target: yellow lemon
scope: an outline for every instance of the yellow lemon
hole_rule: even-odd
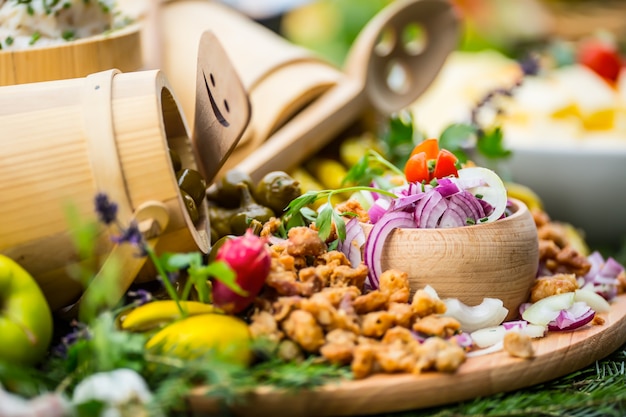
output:
[[[507,192],[508,196],[519,200],[526,204],[527,207],[532,210],[537,209],[543,210],[543,203],[541,199],[538,194],[529,187],[518,183],[512,182],[506,182],[505,185]]]
[[[145,331],[160,327],[181,318],[181,314],[175,301],[171,300],[156,300],[135,308],[120,318],[121,326],[122,330],[137,331]],[[181,308],[190,316],[194,316],[199,314],[214,313],[217,309],[213,305],[195,301],[181,301]]]
[[[246,365],[250,363],[252,357],[250,332],[246,323],[237,317],[223,314],[212,313],[193,316],[169,324],[149,339],[146,345],[147,349],[152,350],[186,359],[193,359],[198,358],[213,351],[220,359],[237,364]]]

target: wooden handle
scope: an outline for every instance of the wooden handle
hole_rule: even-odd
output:
[[[67,309],[63,315],[67,317],[74,317],[77,313],[79,317],[83,316],[87,310],[85,300],[95,300],[90,302],[102,303],[99,298],[93,297],[105,287],[113,293],[107,294],[106,303],[111,303],[107,307],[111,307],[121,299],[135,279],[147,260],[147,257],[138,255],[140,249],[131,243],[123,242],[114,245],[100,269],[76,304]],[[170,215],[166,205],[157,201],[147,201],[138,207],[132,216],[131,220],[137,223],[140,231],[146,240],[146,244],[151,247],[155,247],[161,234],[168,226]],[[105,282],[108,280],[115,280],[115,282]],[[110,273],[115,270],[119,273]]]

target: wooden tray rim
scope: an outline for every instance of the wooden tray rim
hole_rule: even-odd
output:
[[[384,374],[376,375],[360,380],[343,381],[308,390],[301,390],[294,393],[282,391],[269,387],[260,387],[247,395],[240,405],[233,407],[234,414],[260,416],[281,414],[290,409],[290,415],[317,416],[367,415],[427,408],[520,389],[558,378],[583,368],[609,355],[626,342],[626,295],[620,295],[611,303],[611,311],[598,315],[605,319],[605,323],[567,332],[551,332],[546,337],[533,340],[536,356],[531,359],[514,358],[504,351],[470,358],[453,374],[431,372],[416,376],[408,374],[388,375]],[[201,386],[193,392],[189,399],[192,410],[201,412],[215,410],[217,405],[214,400],[203,395],[204,390]]]

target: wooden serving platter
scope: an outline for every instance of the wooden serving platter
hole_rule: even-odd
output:
[[[361,380],[344,381],[309,390],[286,392],[266,387],[262,387],[249,394],[242,404],[233,409],[234,415],[249,416],[292,415],[303,416],[332,416],[369,415],[432,407],[519,389],[554,379],[583,368],[609,355],[626,342],[626,295],[621,295],[612,303],[610,312],[599,315],[606,320],[603,325],[589,326],[575,331],[558,333],[552,332],[543,338],[533,340],[536,356],[532,359],[514,358],[504,351],[470,358],[453,374],[431,372],[416,376],[407,374],[389,375],[377,375]],[[192,410],[203,413],[216,410],[215,401],[203,396],[203,389],[197,389],[189,399]]]

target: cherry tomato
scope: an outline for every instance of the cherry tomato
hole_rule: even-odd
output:
[[[436,159],[439,151],[438,140],[434,138],[429,138],[431,139],[426,139],[420,143],[415,146],[411,153],[411,157],[412,156],[421,152],[425,153],[427,159]]]
[[[404,170],[407,181],[411,182],[415,182],[430,181],[430,174],[428,168],[428,163],[427,156],[425,152],[420,152],[411,156],[408,160],[405,166],[405,170]]]
[[[457,167],[458,158],[451,152],[445,149],[441,149],[438,154],[433,175],[434,178],[441,178],[449,176],[458,176],[458,172]]]
[[[578,53],[578,59],[579,63],[586,66],[608,81],[615,82],[619,75],[622,65],[622,59],[617,50],[610,45],[598,40],[584,42],[580,47]]]

